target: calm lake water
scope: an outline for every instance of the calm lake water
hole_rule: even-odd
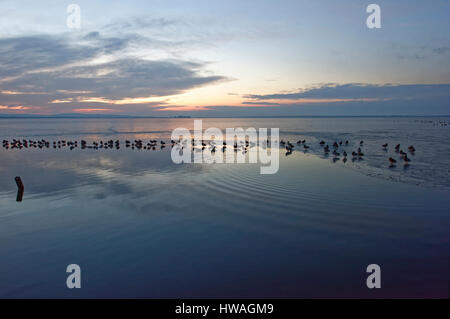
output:
[[[118,140],[122,142],[120,150],[66,149],[0,149],[0,297],[56,297],[66,298],[89,297],[188,298],[222,297],[285,298],[306,297],[448,297],[450,288],[450,133],[449,118],[266,118],[262,119],[203,119],[203,127],[233,128],[237,127],[280,128],[280,138],[294,142],[303,138],[311,148],[306,152],[299,147],[287,157],[281,149],[279,172],[273,175],[260,175],[260,164],[173,164],[169,147],[153,151],[126,149],[123,141],[136,139],[169,141],[172,130],[178,127],[193,129],[193,119],[0,119],[0,139],[93,140]],[[344,162],[325,155],[318,142],[323,139],[330,145],[335,141],[348,140],[347,153],[358,148],[360,140],[364,140],[364,160]],[[404,151],[411,143],[417,149],[408,168],[399,159],[397,167],[389,168],[388,157],[399,158],[393,147],[399,143]],[[366,287],[366,266],[373,263],[380,264],[382,273],[382,289],[370,290]],[[66,266],[73,263],[82,268],[82,288],[70,290],[66,288]],[[21,176],[25,186],[23,202],[16,202],[15,176]],[[381,148],[383,143],[390,143],[386,151]]]

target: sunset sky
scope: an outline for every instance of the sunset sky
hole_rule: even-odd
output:
[[[441,0],[429,1],[397,0],[393,1],[333,1],[329,0],[301,1],[167,1],[146,0],[108,1],[16,1],[2,0],[0,4],[0,114],[24,113],[35,114],[91,113],[162,116],[181,115],[218,116],[361,115],[450,115],[450,1]],[[366,8],[369,3],[377,3],[381,8],[381,29],[368,29]],[[81,29],[70,29],[67,25],[67,5],[77,3],[81,9]]]

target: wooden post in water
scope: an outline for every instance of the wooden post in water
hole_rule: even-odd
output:
[[[18,189],[16,201],[21,203],[24,192],[24,186],[22,181],[20,177],[18,175],[15,179]]]

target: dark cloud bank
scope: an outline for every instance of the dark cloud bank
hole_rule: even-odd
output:
[[[96,107],[98,103],[81,103],[79,98],[99,98],[109,100],[148,97],[163,97],[180,93],[193,88],[225,80],[224,76],[204,75],[204,64],[177,59],[147,60],[130,56],[126,50],[132,46],[147,45],[152,42],[153,47],[164,44],[133,34],[120,37],[104,37],[98,32],[92,32],[86,35],[77,37],[72,35],[58,36],[40,35],[0,39],[0,103],[2,107],[31,106],[35,113],[57,110],[65,111],[77,107]],[[151,103],[143,105],[130,105],[130,109],[147,108]],[[103,57],[109,57],[108,63],[91,62]],[[52,101],[67,101],[75,100],[71,103],[52,103]],[[123,105],[123,111],[127,111],[127,105]],[[108,107],[103,102],[101,107]]]

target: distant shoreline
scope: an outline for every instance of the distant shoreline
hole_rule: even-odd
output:
[[[250,119],[259,118],[427,118],[450,117],[450,115],[340,115],[308,115],[286,116],[159,116],[161,117],[153,116],[121,115],[104,115],[72,114],[57,115],[59,114],[51,115],[40,115],[16,114],[12,115],[6,114],[0,114],[0,119],[198,119],[196,118],[203,119],[214,118],[237,119],[246,118]]]

